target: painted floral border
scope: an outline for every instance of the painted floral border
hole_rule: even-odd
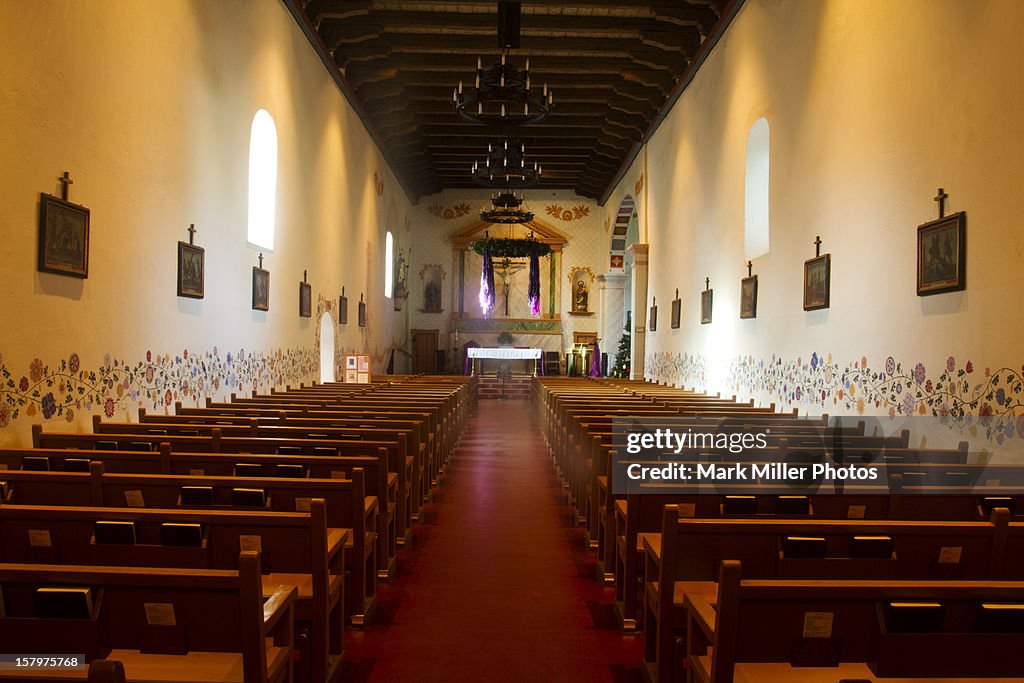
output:
[[[9,367],[0,355],[0,428],[5,428],[21,418],[74,421],[79,413],[98,412],[109,418],[135,407],[157,410],[169,408],[176,401],[198,401],[221,390],[239,392],[301,381],[315,374],[319,367],[318,349],[280,349],[268,352],[247,352],[244,348],[222,355],[215,346],[212,351],[192,353],[187,349],[178,354],[156,354],[147,350],[145,359],[133,362],[106,355],[98,368],[85,368],[78,353],[73,352],[52,364],[35,357],[25,368]]]
[[[825,412],[836,406],[852,413],[910,417],[927,416],[939,418],[940,423],[953,431],[1001,445],[1014,438],[1024,440],[1024,367],[977,368],[971,359],[961,363],[952,355],[936,368],[919,361],[905,364],[888,355],[878,368],[871,365],[866,355],[842,365],[831,354],[812,352],[810,356],[787,360],[774,355],[769,359],[741,356],[731,362],[727,378],[730,389],[740,396],[759,395],[786,408],[803,407],[812,412]],[[664,382],[706,388],[708,368],[707,360],[700,354],[656,352],[646,358],[646,377]]]

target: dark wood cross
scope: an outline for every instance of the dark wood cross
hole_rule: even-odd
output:
[[[58,180],[61,184],[61,198],[66,202],[69,198],[69,186],[75,182],[70,177],[69,171],[65,171],[61,177],[58,177]]]
[[[932,199],[938,203],[938,210],[940,219],[944,217],[945,209],[945,200],[950,196],[944,192],[944,189],[940,187],[938,190],[938,194]]]
[[[307,270],[304,270],[303,273],[303,283],[307,283]]]
[[[752,261],[748,261],[747,265],[748,271],[748,277],[752,277]]]
[[[186,230],[189,234],[189,244],[194,246],[194,235],[197,231],[194,224],[190,224],[190,227]]]
[[[341,294],[341,296],[345,297],[345,286],[343,286]]]
[[[675,291],[675,299],[679,300],[678,299],[678,288],[676,288]]]
[[[820,237],[820,235],[818,235],[815,240],[814,242],[816,249],[816,257],[820,257],[820,247],[822,243],[822,241]]]
[[[707,276],[705,281],[706,283],[706,290],[709,290],[710,288],[710,280]]]
[[[652,297],[652,307],[656,307],[656,297]]]
[[[263,254],[261,253],[259,253],[259,258],[258,256],[259,262],[259,268],[262,269],[263,267]]]
[[[364,302],[363,301],[363,293],[361,293],[360,296],[360,303]]]

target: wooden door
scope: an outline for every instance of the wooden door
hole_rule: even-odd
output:
[[[413,351],[413,374],[437,374],[436,360],[439,330],[415,330],[411,330]]]

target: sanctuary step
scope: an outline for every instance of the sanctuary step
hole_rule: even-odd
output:
[[[503,382],[493,375],[478,376],[478,399],[500,399],[503,394],[505,399],[514,400],[524,400],[529,398],[531,389],[531,377],[526,375],[515,375]]]

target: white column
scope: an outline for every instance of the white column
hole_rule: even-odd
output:
[[[600,297],[598,327],[597,326],[602,351],[609,354],[609,365],[614,358],[623,331],[625,306],[624,295],[625,275],[617,274],[598,275]]]
[[[647,308],[649,248],[648,244],[634,243],[627,248],[633,254],[632,277],[632,296],[631,305],[633,325],[633,330],[631,342],[631,379],[643,379],[645,366],[645,341]]]

